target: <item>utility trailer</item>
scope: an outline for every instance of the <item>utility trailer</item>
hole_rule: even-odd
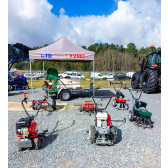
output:
[[[92,96],[93,92],[93,84],[91,81],[90,86],[90,88],[87,88],[85,89],[81,87],[81,80],[79,79],[63,78],[65,79],[58,79],[57,84],[57,89],[58,87],[57,95],[59,99],[60,97],[60,100],[65,101],[66,101],[70,100],[72,96],[77,95],[85,95]],[[95,91],[98,89],[96,88],[94,90]]]
[[[61,100],[63,101],[67,101],[70,100],[73,95],[86,95],[90,96],[94,93],[92,92],[98,90],[96,89],[93,90],[93,84],[94,83],[90,82],[90,88],[86,89],[82,88],[81,85],[81,80],[79,79],[65,78],[61,78],[61,80],[58,76],[58,72],[57,70],[53,68],[49,68],[47,71],[46,78],[49,79],[49,83],[46,81],[44,81],[43,89],[46,93],[51,95],[52,97],[53,95],[55,96]]]

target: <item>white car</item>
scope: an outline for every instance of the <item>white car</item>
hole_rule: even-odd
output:
[[[36,74],[26,73],[25,72],[24,77],[28,78],[26,79],[32,79],[30,78],[35,79],[39,79],[39,78]]]
[[[108,79],[101,74],[102,73],[95,72],[91,72],[90,78],[93,79],[93,78],[96,79]]]
[[[113,79],[114,74],[108,74],[106,75],[102,76],[106,78],[109,79]]]
[[[44,77],[44,73],[42,71],[38,71],[34,73],[36,75],[40,78]]]
[[[73,79],[85,79],[85,76],[80,73],[81,72],[72,71],[68,71],[66,72],[62,73],[64,74],[59,74],[59,77],[62,78],[69,77]]]

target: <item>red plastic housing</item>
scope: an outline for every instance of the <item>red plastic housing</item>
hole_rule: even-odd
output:
[[[52,87],[52,85],[50,85],[49,84],[48,89],[51,89]]]
[[[91,101],[86,101],[85,100],[84,105],[93,105],[93,102]]]
[[[108,113],[107,122],[107,126],[110,126],[111,124],[111,117]]]
[[[82,104],[82,109],[89,110],[94,110],[95,107],[92,101],[85,101],[83,106]]]
[[[119,98],[118,101],[118,102],[123,103],[127,102],[125,101],[127,100],[123,98]]]
[[[29,128],[29,133],[30,135],[37,134],[38,133],[37,124],[36,122],[32,122],[32,123]]]

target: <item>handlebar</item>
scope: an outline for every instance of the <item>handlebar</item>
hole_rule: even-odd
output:
[[[26,101],[27,98],[24,98],[21,103],[23,108],[24,109],[26,114],[27,114],[28,117],[30,117],[30,116],[27,111],[25,107],[23,102],[27,103],[27,99]]]
[[[123,83],[121,82],[115,82],[115,83],[110,81],[110,86],[113,85],[113,87],[116,92],[121,90]],[[114,85],[116,84],[120,84],[121,85],[119,90],[116,89]]]
[[[138,100],[139,100],[142,94],[142,90],[137,90],[131,89],[126,87],[126,83],[125,86],[123,89],[125,89],[129,90],[129,91],[131,94],[133,99]],[[140,94],[138,98],[135,98],[132,92],[132,91],[136,91],[136,93],[140,92]]]
[[[101,111],[105,110],[108,106],[112,98],[112,94],[111,92],[111,96],[101,96],[103,97],[99,96],[95,96],[97,97],[92,96],[92,99],[96,107],[99,111]],[[100,99],[106,98],[110,98],[105,108],[98,108],[97,103],[96,103],[94,98],[102,98]]]
[[[27,103],[27,99],[28,99],[26,96],[25,91],[24,94],[24,98],[21,103],[24,110],[28,117],[32,118],[32,120],[35,119],[33,118],[37,116],[40,109],[39,109],[34,117],[32,114],[32,116],[29,115],[24,105],[24,102]]]

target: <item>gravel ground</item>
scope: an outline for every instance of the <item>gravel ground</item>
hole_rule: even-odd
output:
[[[49,129],[48,136],[43,143],[41,150],[26,150],[19,152],[17,148],[17,138],[15,132],[15,124],[18,119],[25,116],[25,112],[16,112],[8,111],[8,159],[9,167],[15,168],[20,167],[38,167],[43,168],[47,167],[51,168],[60,167],[73,167],[77,168],[94,167],[102,167],[127,168],[125,167],[134,168],[157,168],[161,167],[160,159],[161,159],[160,139],[161,135],[161,94],[142,94],[141,100],[146,101],[148,104],[147,109],[152,112],[152,121],[154,121],[154,128],[151,130],[137,127],[132,123],[128,121],[128,111],[123,111],[117,110],[110,104],[107,109],[107,110],[111,116],[112,120],[121,120],[126,117],[126,123],[119,127],[118,128],[118,142],[113,146],[96,146],[95,144],[91,144],[88,138],[88,133],[86,133],[90,126],[94,124],[94,114],[90,117],[88,114],[79,112],[78,107],[72,106],[72,103],[84,102],[84,100],[90,100],[90,98],[75,98],[67,103],[70,104],[64,109],[53,112],[43,111],[45,112],[40,112],[36,119],[40,130]],[[9,101],[20,101],[23,97],[23,91],[17,91],[9,93]],[[110,91],[114,92],[114,89],[105,89],[104,91],[100,90],[99,94],[105,93],[109,94]],[[131,96],[127,90],[123,90],[123,92],[127,98],[131,100]],[[38,98],[40,98],[39,89],[33,90],[38,94],[33,94]],[[113,125],[120,126],[122,123],[113,122]],[[31,94],[30,91],[26,91],[29,98]],[[132,101],[129,102],[130,108],[132,105]]]

